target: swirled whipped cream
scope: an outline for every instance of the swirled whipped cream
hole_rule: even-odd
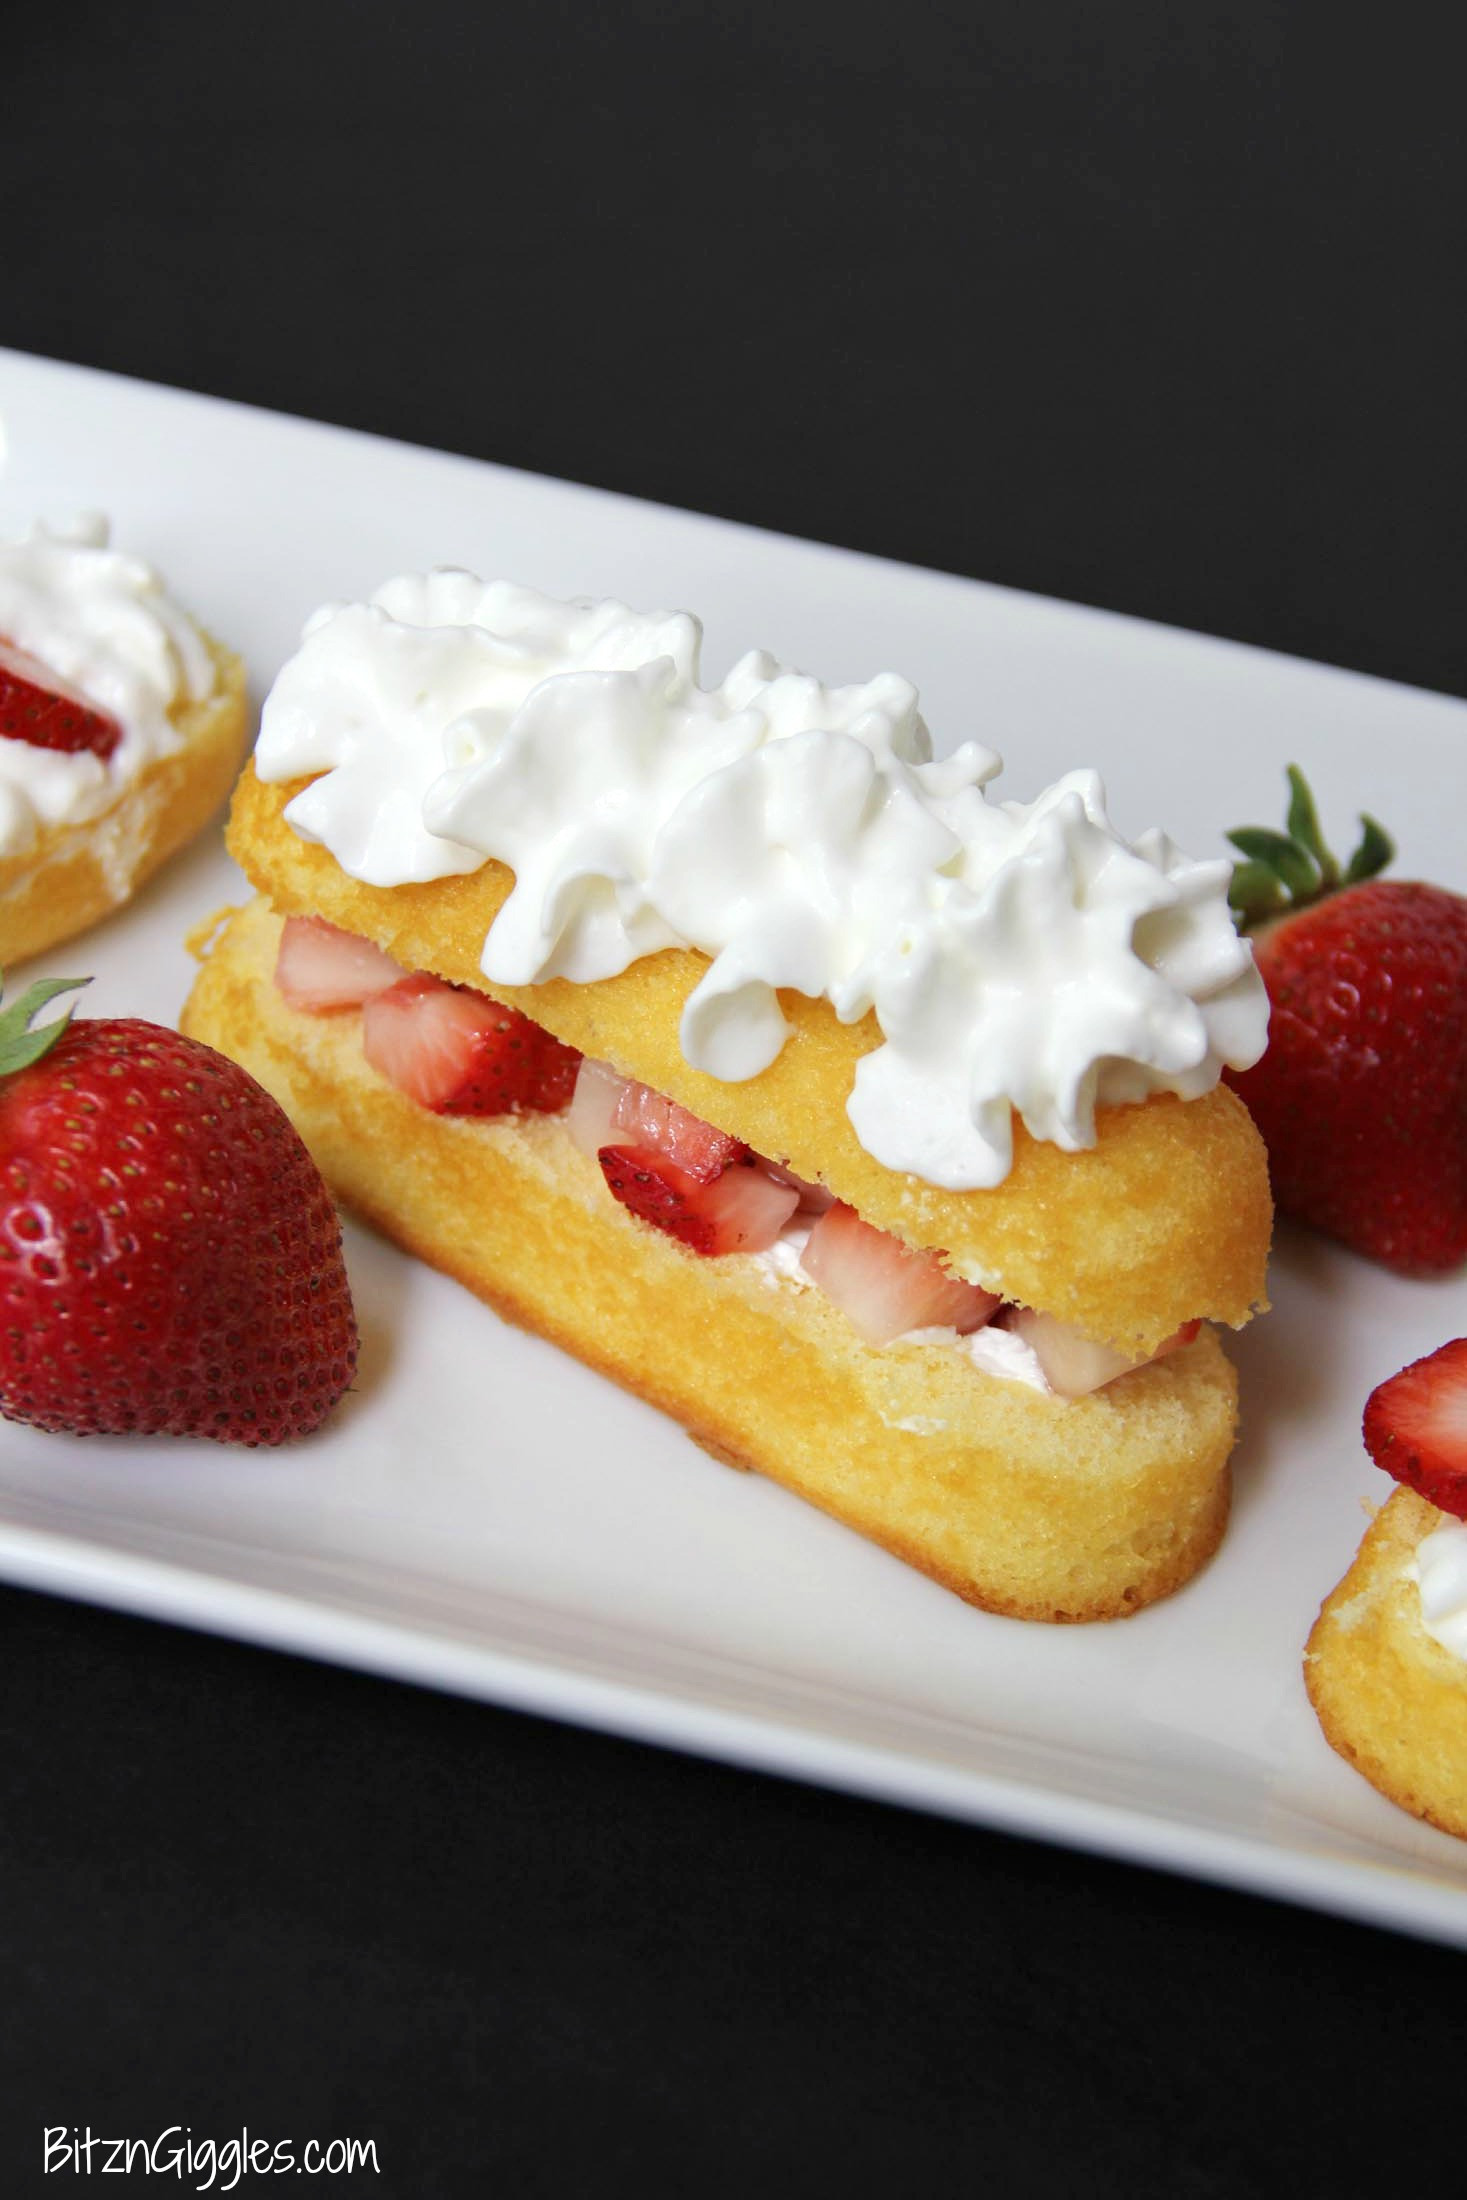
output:
[[[1406,1570],[1420,1591],[1422,1626],[1442,1648],[1460,1659],[1467,1660],[1467,1522],[1448,1518],[1422,1540]]]
[[[110,758],[49,750],[18,739],[0,737],[0,856],[24,855],[42,829],[92,820],[116,803],[121,787],[148,763],[178,747],[182,737],[168,715],[179,700],[202,701],[214,691],[217,673],[207,645],[194,623],[166,596],[159,576],[147,563],[109,548],[107,521],[91,514],[58,531],[38,525],[24,539],[0,542],[0,638],[36,659],[118,723],[122,734]]]
[[[936,762],[912,684],[893,674],[834,688],[753,652],[714,689],[699,684],[700,624],[685,613],[637,614],[616,601],[562,603],[527,589],[445,570],[388,581],[368,603],[324,607],[266,701],[255,763],[266,781],[317,775],[285,810],[292,825],[362,881],[383,887],[470,871],[492,856],[513,869],[516,883],[483,943],[483,973],[503,985],[605,978],[663,947],[692,946],[710,959],[683,1012],[680,1040],[688,1062],[727,1082],[754,1078],[776,1058],[788,1034],[780,989],[826,999],[844,1023],[874,1014],[884,1042],[860,1060],[847,1108],[861,1144],[885,1165],[955,1190],[996,1185],[1010,1170],[1015,1112],[1033,1135],[1074,1150],[1094,1142],[1096,1107],[1164,1091],[1192,1099],[1263,1051],[1267,1010],[1261,981],[1227,911],[1228,861],[1191,862],[1158,830],[1130,845],[1111,825],[1097,774],[1073,771],[1029,805],[987,798],[1001,759],[974,741]]]

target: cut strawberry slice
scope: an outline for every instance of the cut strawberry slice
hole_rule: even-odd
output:
[[[565,1119],[566,1127],[577,1146],[594,1161],[602,1149],[616,1141],[615,1121],[617,1101],[627,1082],[603,1062],[587,1057],[580,1063],[572,1100]]]
[[[365,1002],[362,1045],[368,1062],[410,1097],[433,1112],[490,1116],[519,1111],[559,1112],[570,1102],[580,1058],[517,1010],[496,1003],[467,988],[452,986],[423,973],[403,978]]]
[[[292,916],[284,923],[275,970],[275,984],[291,1008],[317,1014],[357,1006],[401,980],[405,972],[374,944],[314,916]]]
[[[969,1334],[988,1321],[1001,1303],[999,1296],[949,1275],[939,1253],[909,1248],[892,1235],[864,1222],[850,1207],[837,1202],[815,1222],[801,1257],[802,1267],[872,1345],[884,1345],[911,1330],[942,1326]]]
[[[799,1198],[793,1188],[778,1185],[748,1160],[737,1162],[709,1181],[684,1170],[656,1148],[608,1144],[598,1155],[609,1190],[632,1213],[704,1257],[763,1250],[774,1243],[794,1212]]]
[[[824,1214],[835,1204],[835,1196],[822,1184],[801,1178],[786,1166],[761,1157],[761,1165],[775,1182],[795,1187],[799,1195],[799,1212],[813,1217]]]
[[[1374,1390],[1365,1406],[1363,1430],[1366,1447],[1375,1465],[1446,1513],[1467,1520],[1467,1338],[1462,1338],[1411,1364]]]
[[[582,1057],[578,1050],[560,1041],[527,1018],[521,1020],[535,1034],[540,1044],[533,1090],[525,1104],[536,1111],[549,1114],[559,1114],[568,1109],[574,1093]],[[513,1015],[514,1011],[505,1009],[504,1014]]]
[[[0,736],[23,741],[31,745],[65,753],[91,752],[106,763],[121,740],[122,727],[84,694],[29,653],[0,640]]]
[[[1137,1359],[1092,1338],[1050,1314],[1015,1306],[1005,1315],[1005,1325],[1032,1349],[1053,1392],[1072,1399],[1090,1393],[1150,1362],[1147,1358]],[[1188,1321],[1162,1343],[1150,1358],[1160,1358],[1193,1341],[1201,1327],[1200,1320]]]
[[[714,1181],[725,1169],[745,1159],[750,1149],[740,1140],[718,1130],[678,1104],[642,1084],[624,1081],[615,1106],[613,1143],[659,1153],[685,1174],[705,1183]]]

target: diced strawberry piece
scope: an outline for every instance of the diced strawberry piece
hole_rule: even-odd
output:
[[[411,974],[365,1004],[362,1045],[369,1064],[411,1098],[433,1111],[444,1111],[472,1084],[498,1019],[495,1007],[481,996],[448,986],[429,976]]]
[[[749,1160],[737,1161],[713,1179],[701,1179],[681,1168],[657,1148],[609,1145],[600,1151],[599,1159],[609,1190],[632,1213],[705,1257],[760,1250],[774,1243],[797,1207],[798,1197],[792,1188],[779,1186]]]
[[[582,1059],[565,1123],[574,1142],[591,1159],[596,1159],[602,1148],[614,1143],[616,1138],[615,1116],[618,1098],[626,1083],[606,1063],[587,1057]]]
[[[104,762],[111,757],[121,738],[122,729],[115,719],[97,708],[84,694],[29,653],[0,640],[0,737],[21,740],[35,746],[68,753],[92,752]]]
[[[911,1330],[947,1326],[966,1334],[986,1324],[1001,1303],[998,1296],[948,1274],[938,1253],[910,1248],[892,1235],[864,1222],[850,1207],[838,1202],[816,1221],[800,1259],[802,1267],[872,1345],[884,1345]]]
[[[578,1050],[560,1041],[541,1027],[525,1019],[540,1041],[536,1081],[533,1096],[527,1104],[539,1112],[558,1115],[568,1109],[576,1087],[582,1056]]]
[[[1467,1339],[1462,1337],[1411,1364],[1377,1388],[1366,1403],[1363,1427],[1365,1446],[1377,1466],[1445,1512],[1467,1520]]]
[[[835,1203],[835,1196],[822,1184],[801,1178],[786,1166],[761,1157],[760,1164],[775,1182],[795,1187],[799,1195],[799,1212],[813,1216],[824,1215]]]
[[[1149,1363],[1149,1359],[1129,1356],[1111,1346],[1084,1335],[1078,1329],[1049,1314],[1014,1305],[1005,1315],[1005,1325],[1032,1349],[1051,1388],[1058,1395],[1073,1399],[1093,1392],[1121,1376]],[[1149,1358],[1158,1359],[1193,1342],[1202,1324],[1195,1320],[1182,1324]]]
[[[423,973],[403,978],[364,1004],[363,1049],[370,1064],[413,1099],[434,1112],[491,1116],[518,1111],[558,1112],[570,1101],[580,1057],[518,1011],[496,1003],[468,988],[452,986]]]
[[[681,1171],[701,1182],[712,1182],[722,1171],[745,1158],[749,1150],[743,1142],[718,1130],[678,1104],[646,1086],[626,1081],[617,1099],[614,1126],[618,1136],[611,1142],[654,1151],[673,1163]]]
[[[375,945],[316,916],[291,916],[284,923],[275,969],[275,984],[291,1008],[312,1013],[355,1007],[401,980],[403,969]]]
[[[1067,1399],[1087,1395],[1141,1364],[1137,1359],[1085,1335],[1070,1324],[1046,1313],[1015,1306],[1006,1314],[1005,1325],[1031,1348],[1051,1389]]]

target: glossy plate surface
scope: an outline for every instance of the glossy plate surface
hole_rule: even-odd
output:
[[[347,1249],[366,1344],[361,1386],[319,1440],[274,1458],[192,1445],[59,1440],[0,1423],[0,1573],[26,1583],[1467,1943],[1467,1848],[1395,1811],[1331,1754],[1318,1732],[1299,1679],[1303,1637],[1388,1486],[1360,1450],[1359,1411],[1374,1382],[1466,1326],[1462,1281],[1410,1285],[1288,1232],[1275,1254],[1272,1314],[1235,1343],[1246,1407],[1234,1519],[1219,1559],[1177,1598],[1118,1626],[1050,1630],[980,1615],[770,1485],[721,1469],[660,1418],[355,1228]],[[1286,760],[1304,765],[1337,846],[1366,808],[1397,829],[1400,872],[1465,887],[1458,825],[1467,793],[1467,705],[1354,675],[331,429],[0,352],[0,532],[98,507],[213,629],[243,651],[263,691],[314,605],[430,563],[459,563],[547,588],[699,610],[710,680],[753,644],[842,682],[894,667],[915,678],[940,747],[977,735],[1008,759],[1000,791],[1025,799],[1076,762],[1100,766],[1123,831],[1161,821],[1192,854],[1222,854],[1221,827],[1281,817]],[[244,889],[214,832],[62,962],[96,972],[86,1009],[175,1020],[191,977],[183,934]]]

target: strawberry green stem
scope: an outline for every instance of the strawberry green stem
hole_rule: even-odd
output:
[[[14,1073],[38,1061],[54,1047],[70,1023],[73,1010],[70,1006],[57,1019],[33,1029],[33,1019],[54,997],[90,983],[90,978],[37,980],[12,1004],[0,1007],[0,1077]]]
[[[1300,768],[1291,763],[1287,768],[1290,797],[1284,832],[1262,827],[1241,827],[1226,836],[1245,860],[1235,865],[1229,897],[1239,928],[1245,931],[1270,917],[1297,912],[1324,899],[1342,887],[1357,884],[1383,870],[1396,853],[1392,840],[1372,817],[1361,815],[1362,839],[1344,872],[1322,836],[1311,790]]]

